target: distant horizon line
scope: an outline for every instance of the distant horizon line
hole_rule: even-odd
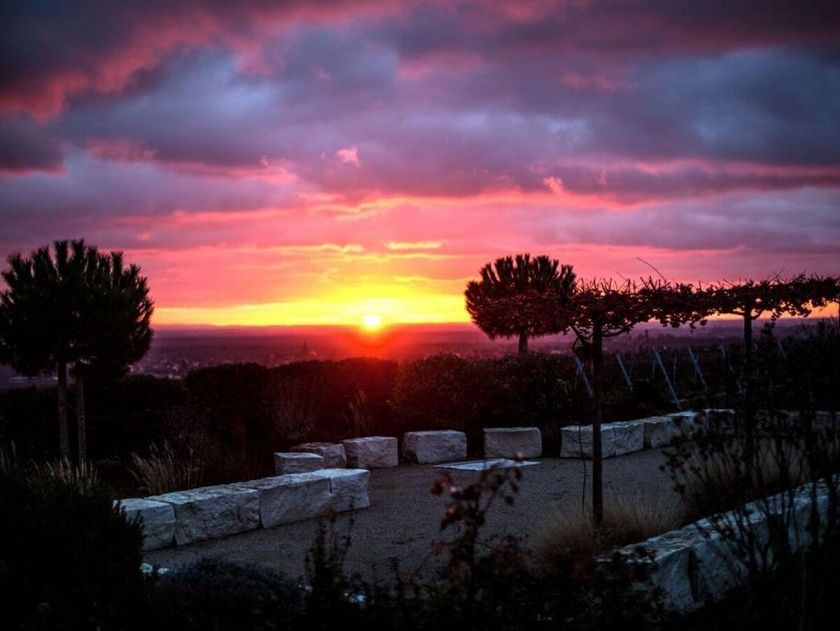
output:
[[[401,329],[469,329],[481,332],[473,322],[396,322],[383,324],[381,331],[372,333],[363,331],[359,325],[344,323],[282,324],[214,324],[210,323],[182,324],[161,324],[152,326],[154,331],[181,332],[187,331],[206,332],[220,332],[245,330],[267,332],[278,330],[289,332],[294,331],[319,329],[333,331],[346,331],[369,335],[377,335],[386,333],[390,330]],[[828,315],[813,315],[808,317],[786,316],[777,319],[777,321],[815,321],[831,319],[836,319],[836,316]],[[708,318],[708,324],[723,323],[740,323],[743,319],[738,316],[718,316]],[[651,321],[639,324],[640,328],[648,327],[663,328],[657,321]],[[769,321],[770,317],[763,316],[754,322],[764,322]]]

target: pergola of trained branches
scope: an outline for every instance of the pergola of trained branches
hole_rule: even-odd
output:
[[[601,424],[602,420],[604,344],[605,339],[629,333],[636,325],[656,319],[665,326],[679,327],[684,324],[704,323],[709,311],[706,301],[698,299],[698,292],[691,284],[676,284],[663,280],[648,278],[638,282],[628,281],[617,282],[610,279],[596,279],[580,282],[576,286],[567,310],[563,315],[576,337],[573,350],[589,364],[592,376],[593,485],[592,498],[593,519],[597,526],[603,522],[603,477]]]
[[[753,322],[764,315],[774,320],[782,316],[808,317],[815,308],[824,307],[837,300],[840,293],[837,277],[800,274],[787,279],[776,276],[760,281],[750,279],[735,282],[723,281],[708,286],[697,296],[697,303],[710,312],[722,315],[735,315],[743,320],[744,355],[743,382],[744,386],[743,405],[743,415],[746,426],[748,444],[751,439],[753,420],[752,386],[753,374]]]

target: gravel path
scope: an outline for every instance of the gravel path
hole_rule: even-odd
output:
[[[352,534],[352,545],[345,566],[348,571],[357,571],[365,575],[388,576],[389,558],[398,557],[402,568],[416,567],[429,557],[432,544],[438,539],[440,519],[444,512],[446,497],[432,495],[429,490],[442,471],[431,466],[400,466],[396,468],[373,470],[370,487],[371,507],[356,513]],[[543,458],[538,465],[525,467],[520,491],[513,506],[494,505],[483,532],[489,534],[518,534],[532,540],[560,513],[580,510],[583,465],[580,461]],[[261,564],[273,567],[290,577],[303,576],[305,556],[317,533],[318,519],[265,529],[261,529],[226,538],[145,553],[147,562],[172,568],[205,557]],[[673,494],[667,473],[659,470],[665,460],[660,450],[650,450],[604,460],[605,493],[638,501],[653,501],[664,494]],[[450,471],[456,484],[466,484],[478,479],[478,472]],[[351,518],[347,513],[337,516],[338,533],[346,533]],[[591,465],[587,463],[588,479],[591,483]]]

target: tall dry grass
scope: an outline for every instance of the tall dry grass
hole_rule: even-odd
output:
[[[747,501],[766,497],[780,491],[803,485],[809,478],[809,467],[803,455],[792,446],[760,443],[753,459],[747,460],[739,448],[724,448],[709,454],[691,456],[675,477],[677,484],[681,486],[688,516],[693,520],[729,510]]]
[[[547,566],[555,565],[570,558],[582,556],[596,556],[607,553],[621,546],[642,541],[652,536],[678,527],[685,523],[685,508],[680,498],[673,494],[658,497],[620,496],[612,495],[604,498],[604,520],[601,528],[597,528],[592,519],[592,513],[589,507],[575,509],[571,512],[559,513],[551,517],[535,541],[534,550],[537,559]]]
[[[82,495],[89,495],[100,486],[98,474],[94,466],[86,460],[75,464],[64,457],[56,461],[49,462],[36,466],[36,472],[46,479],[51,479],[62,482],[68,486],[74,488]]]
[[[151,447],[149,455],[144,457],[137,454],[132,454],[129,471],[138,483],[141,490],[149,494],[153,495],[200,486],[204,476],[204,470],[203,463],[192,448],[185,449],[183,454],[179,454],[165,441],[161,449],[156,444]]]

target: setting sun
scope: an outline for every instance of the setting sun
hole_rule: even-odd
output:
[[[379,330],[382,326],[382,317],[378,315],[372,314],[368,314],[363,316],[362,325],[365,330],[372,331]]]

